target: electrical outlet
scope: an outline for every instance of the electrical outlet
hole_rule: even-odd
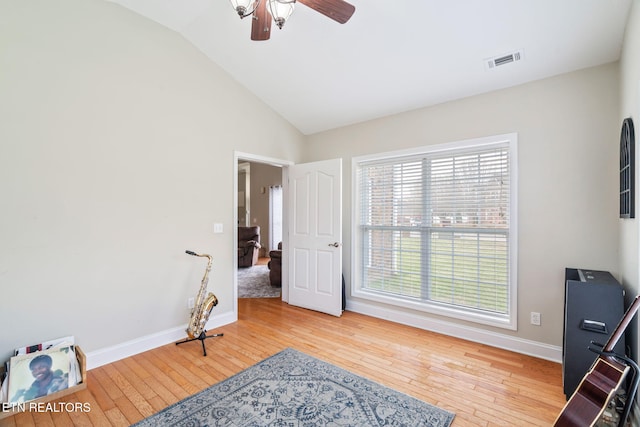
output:
[[[195,299],[193,297],[189,297],[191,298],[188,298],[187,305],[188,309],[193,309],[195,305]]]
[[[530,321],[532,325],[535,325],[540,326],[541,324],[541,314],[537,312],[531,312],[531,316]]]

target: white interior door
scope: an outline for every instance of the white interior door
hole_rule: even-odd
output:
[[[337,316],[342,314],[342,183],[342,159],[330,160],[289,166],[289,242],[290,250],[286,251],[288,255],[289,285],[289,303],[298,306]]]

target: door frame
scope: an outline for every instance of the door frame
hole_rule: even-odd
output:
[[[295,164],[293,161],[286,160],[237,151],[234,150],[233,169],[233,228],[234,232],[233,237],[233,254],[237,254],[238,200],[237,196],[238,188],[238,162],[245,161],[266,164],[282,168],[283,204],[283,230],[287,230],[288,220],[288,208],[289,198],[288,194],[289,190],[288,181],[289,172],[288,167]],[[287,257],[282,256],[282,278],[281,297],[282,301],[288,302],[289,293],[288,266],[288,262]],[[238,263],[237,256],[233,255],[233,281],[234,311],[237,320],[238,314],[238,288],[237,279]],[[288,248],[288,232],[283,232],[283,248]]]

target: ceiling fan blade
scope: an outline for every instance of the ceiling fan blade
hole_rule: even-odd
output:
[[[355,11],[355,6],[352,5],[342,0],[296,0],[299,2],[332,19],[342,24],[346,23],[351,17]]]
[[[268,40],[270,37],[270,30],[271,26],[272,18],[270,14],[267,9],[267,0],[262,0],[256,9],[251,17],[252,21],[251,40],[258,41]]]

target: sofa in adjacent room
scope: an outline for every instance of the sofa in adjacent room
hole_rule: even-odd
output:
[[[260,226],[252,226],[250,227],[238,227],[238,267],[251,267],[257,263],[259,255],[259,249],[261,248],[260,239]]]

